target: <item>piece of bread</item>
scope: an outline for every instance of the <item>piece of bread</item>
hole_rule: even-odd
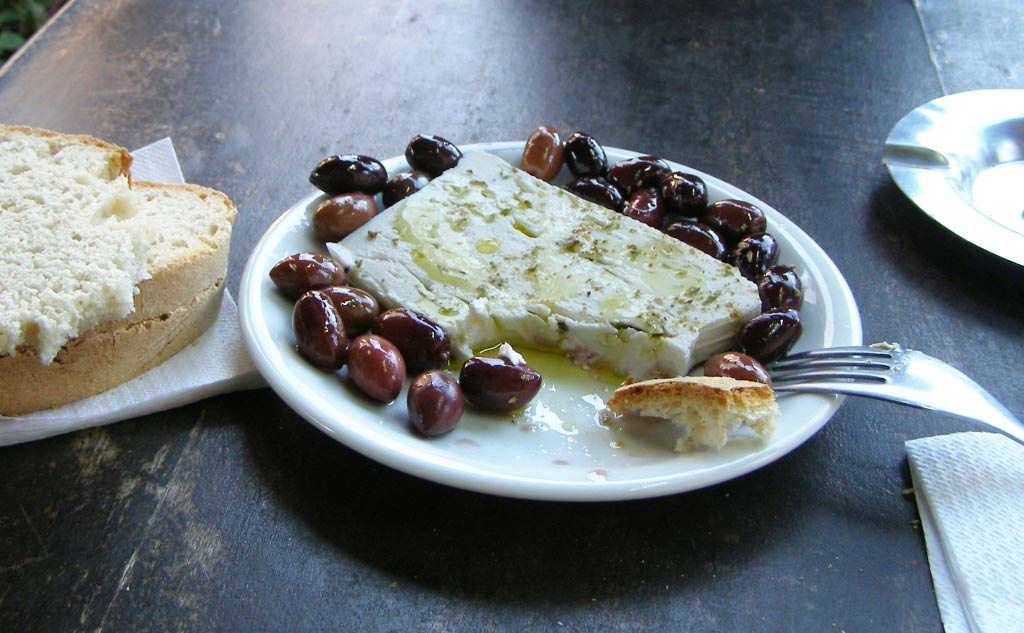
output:
[[[102,323],[124,317],[132,310],[136,284],[146,276],[146,245],[138,224],[132,221],[135,211],[131,200],[129,174],[131,158],[126,150],[86,136],[69,136],[32,128],[0,126],[0,354],[15,354],[19,348],[34,348],[42,362],[48,363],[68,340]]]
[[[57,406],[104,391],[152,368],[198,337],[217,317],[226,270],[232,225],[237,210],[222,193],[198,186],[134,182],[126,198],[131,213],[121,221],[143,244],[144,279],[132,290],[130,312],[102,320],[62,344],[50,358],[40,349],[26,343],[17,346],[14,354],[0,354],[0,414],[9,416]],[[19,294],[5,283],[0,286],[0,298]],[[29,250],[36,248],[29,240],[22,246]],[[0,219],[7,211],[0,207]]]
[[[72,340],[62,348],[50,365],[43,365],[33,351],[17,355],[0,357],[0,414],[11,416],[51,408],[100,393],[127,381],[156,366],[198,338],[216,320],[222,296],[222,283],[217,283],[193,297],[191,302],[168,313],[118,328],[103,327]]]
[[[770,436],[780,413],[773,391],[769,386],[755,382],[738,380],[726,377],[707,377],[702,376],[650,380],[632,383],[617,389],[606,404],[610,410],[621,415],[632,411],[644,416],[669,419],[687,432],[678,440],[675,449],[682,452],[700,448],[720,449],[726,444],[729,434],[743,425],[750,427],[763,440]]]
[[[148,246],[146,264],[149,277],[139,283],[133,312],[115,326],[157,317],[187,303],[196,297],[197,291],[211,286],[224,278],[227,267],[232,225],[237,213],[231,201],[218,191],[190,184],[168,184],[137,181],[132,183],[132,198],[137,211],[136,219],[139,223]]]

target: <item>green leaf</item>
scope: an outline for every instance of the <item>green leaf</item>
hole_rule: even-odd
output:
[[[20,21],[21,17],[21,13],[16,9],[5,9],[0,11],[0,25],[7,25],[10,23],[16,23]]]
[[[0,34],[0,52],[11,52],[18,49],[23,44],[25,40],[20,34],[10,31],[2,31]]]
[[[34,1],[36,2],[28,2],[27,7],[32,20],[33,31],[39,29],[46,23],[49,18],[49,16],[45,2]]]

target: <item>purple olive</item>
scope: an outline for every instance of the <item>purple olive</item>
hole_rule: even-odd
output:
[[[362,334],[351,341],[348,351],[347,360],[349,377],[362,392],[373,399],[382,402],[389,402],[398,397],[406,377],[406,366],[400,352],[391,342],[373,334]]]
[[[291,299],[296,299],[308,290],[344,284],[346,280],[345,270],[333,259],[315,253],[296,253],[281,260],[272,268],[269,274],[271,280],[285,296]]]
[[[623,210],[624,215],[655,228],[660,229],[665,212],[660,193],[657,188],[645,188],[637,191],[630,197]]]
[[[342,320],[328,294],[320,290],[311,290],[301,296],[295,304],[293,311],[293,328],[297,342],[297,350],[301,356],[319,368],[332,371],[340,369],[345,363],[347,340],[346,331]]]
[[[360,227],[374,217],[378,211],[378,207],[373,197],[362,193],[345,193],[327,198],[318,205],[311,217],[314,233],[319,240],[327,242],[339,241]]]
[[[609,166],[606,179],[619,189],[626,197],[638,189],[646,187],[659,187],[661,182],[671,171],[666,161],[654,156],[639,156],[618,161]]]
[[[751,356],[735,351],[729,351],[712,356],[704,364],[704,376],[721,376],[771,385],[771,378],[763,365]]]
[[[525,364],[504,356],[499,358],[483,357],[473,357],[464,362],[460,373],[459,380],[465,398],[473,405],[484,410],[496,412],[506,412],[521,408],[529,403],[539,392],[542,382],[540,374]]]
[[[702,223],[694,222],[677,222],[670,225],[665,229],[665,233],[700,250],[717,259],[723,259],[726,253],[726,247],[720,235],[712,228]]]
[[[761,209],[752,204],[739,200],[727,199],[711,203],[704,211],[701,217],[703,222],[719,231],[731,245],[749,235],[765,232],[767,226],[765,214]]]
[[[395,308],[382,313],[376,318],[372,329],[374,333],[390,341],[399,349],[409,368],[414,371],[442,367],[447,364],[450,358],[450,339],[442,327],[425,315],[405,308]]]
[[[344,286],[329,286],[321,289],[331,300],[338,312],[349,336],[360,334],[372,328],[374,321],[379,313],[379,307],[375,298],[371,295],[360,289]]]
[[[430,175],[423,171],[415,170],[397,173],[388,180],[382,191],[382,201],[385,208],[389,207],[422,189],[430,182]]]
[[[447,433],[455,427],[462,417],[464,408],[462,391],[457,381],[448,374],[440,370],[434,369],[420,374],[411,382],[407,395],[407,406],[410,423],[423,435],[432,437]]]

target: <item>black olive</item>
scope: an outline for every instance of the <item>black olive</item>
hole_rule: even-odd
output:
[[[744,238],[736,245],[731,254],[731,261],[745,278],[757,282],[771,266],[775,265],[778,259],[779,252],[778,243],[773,236],[768,233],[757,233]]]
[[[585,177],[599,177],[604,176],[607,170],[607,158],[603,147],[592,137],[588,134],[577,131],[570,135],[565,144],[564,153],[564,160],[570,171],[576,178]]]
[[[309,182],[319,189],[330,195],[355,192],[373,195],[380,192],[387,180],[387,173],[382,163],[371,157],[360,155],[339,155],[326,158],[317,165],[309,176]]]
[[[434,135],[421,135],[414,136],[405,149],[405,156],[408,163],[413,169],[424,171],[435,177],[447,170],[457,165],[463,155],[456,145],[444,138]]]
[[[737,342],[741,351],[765,364],[769,363],[782,357],[793,347],[802,332],[802,325],[799,313],[793,309],[783,311],[762,313],[746,323],[738,333]]]
[[[777,265],[769,268],[758,282],[759,295],[762,302],[762,311],[785,309],[794,309],[799,310],[802,305],[803,299],[802,283],[793,266]]]
[[[661,193],[668,213],[675,214],[696,218],[701,216],[708,204],[708,194],[706,185],[702,178],[693,174],[678,172],[672,172],[661,183]]]
[[[581,198],[615,211],[622,212],[624,201],[622,193],[613,185],[604,179],[595,177],[583,177],[566,184],[565,189]]]

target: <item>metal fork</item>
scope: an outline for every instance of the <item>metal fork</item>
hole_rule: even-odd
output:
[[[768,365],[774,391],[839,393],[874,398],[926,409],[977,422],[997,429],[1024,444],[1024,425],[991,395],[965,374],[945,363],[918,351],[908,350],[893,344],[877,344],[870,346],[837,347],[796,353]]]

